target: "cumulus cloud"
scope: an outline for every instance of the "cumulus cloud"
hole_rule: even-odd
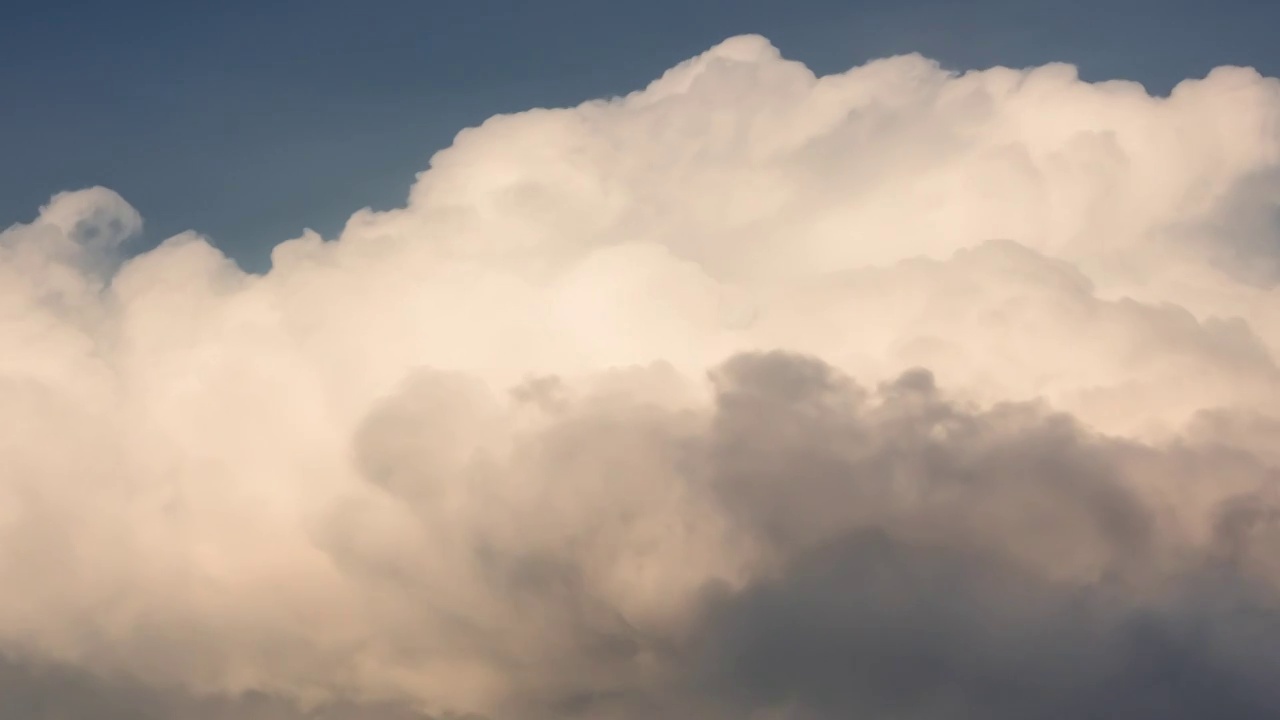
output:
[[[399,210],[355,213],[337,239],[309,233],[276,246],[269,273],[247,274],[195,232],[131,257],[125,242],[142,227],[137,211],[103,187],[62,194],[0,241],[0,585],[0,717],[523,718],[891,718],[1272,717],[1280,708],[1269,670],[1280,665],[1280,461],[1279,274],[1280,81],[1227,67],[1154,98],[1133,82],[1082,83],[1069,65],[952,73],[919,56],[894,57],[820,78],[758,37],[733,38],[625,97],[491,118],[436,155]]]

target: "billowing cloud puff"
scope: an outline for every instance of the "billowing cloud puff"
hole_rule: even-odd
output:
[[[1273,717],[1280,709],[1271,670],[1280,665],[1280,416],[1280,224],[1280,81],[1225,67],[1157,99],[1132,82],[1082,83],[1069,65],[952,73],[919,56],[894,57],[821,78],[756,37],[732,38],[627,97],[492,118],[435,156],[399,210],[358,212],[331,241],[310,232],[275,247],[269,273],[247,274],[194,232],[132,257],[122,244],[142,226],[136,211],[102,187],[56,196],[34,221],[0,233],[0,585],[0,717],[383,718],[892,718]]]

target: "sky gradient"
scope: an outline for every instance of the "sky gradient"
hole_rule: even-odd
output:
[[[1215,65],[1242,63],[1271,76],[1280,72],[1273,28],[1280,25],[1280,5],[1252,0],[1141,0],[1058,2],[1007,0],[893,2],[664,0],[640,3],[386,0],[373,5],[328,0],[259,2],[236,0],[191,6],[164,2],[54,3],[19,0],[6,6],[0,34],[0,226],[27,220],[55,192],[100,184],[117,190],[147,218],[145,238],[131,246],[138,251],[184,229],[201,231],[249,269],[265,269],[269,248],[310,226],[330,238],[359,207],[389,208],[403,204],[407,186],[435,151],[450,144],[457,131],[497,113],[560,106],[639,89],[667,68],[735,34],[760,33],[819,73],[839,72],[872,58],[917,51],[952,68],[1021,67],[1061,60],[1077,64],[1084,79],[1127,78],[1162,94],[1181,78],[1200,77]]]

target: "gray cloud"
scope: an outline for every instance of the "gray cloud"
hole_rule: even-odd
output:
[[[16,659],[0,657],[0,717],[4,720],[156,720],[483,720],[474,716],[429,716],[395,704],[342,702],[322,703],[305,708],[289,698],[258,692],[249,692],[237,697],[197,697],[175,688],[158,688],[139,681],[102,679],[73,667],[30,664]]]
[[[818,359],[783,353],[738,355],[711,372],[715,408],[703,418],[653,406],[640,397],[561,399],[551,422],[525,438],[511,465],[433,463],[456,475],[432,474],[399,458],[424,459],[444,418],[475,417],[436,397],[456,379],[431,374],[414,382],[368,421],[366,438],[395,438],[407,449],[372,453],[403,473],[378,486],[409,508],[424,532],[462,511],[470,500],[439,495],[440,484],[471,487],[484,504],[462,532],[440,531],[468,573],[420,563],[429,556],[398,544],[392,553],[419,566],[377,570],[374,556],[347,560],[381,577],[405,601],[455,604],[421,642],[456,634],[453,652],[478,653],[503,670],[511,688],[496,717],[742,717],[781,711],[781,717],[1064,718],[1102,716],[1255,718],[1280,709],[1268,672],[1280,659],[1279,575],[1266,556],[1280,535],[1277,471],[1265,459],[1203,439],[1156,446],[1094,434],[1074,419],[1038,404],[1005,404],[985,409],[950,401],[924,369],[869,390]],[[612,584],[642,572],[646,555],[635,540],[647,520],[675,534],[683,521],[712,527],[720,577],[700,573],[677,612],[641,625],[634,594],[617,595]],[[655,485],[699,510],[684,517],[655,508]],[[506,516],[518,481],[538,488]],[[459,421],[450,425],[448,448],[458,448]],[[679,556],[662,561],[668,573],[681,562]],[[439,588],[442,577],[467,587]]]
[[[308,667],[330,679],[307,692],[192,688],[148,672],[164,660],[175,678],[197,672],[202,660],[182,657],[180,649],[218,648],[224,662],[244,662],[255,646],[193,635],[186,645],[172,620],[151,622],[154,642],[93,650],[99,656],[133,653],[132,671],[106,674],[15,653],[0,668],[0,717],[260,718],[264,720],[397,720],[476,711],[492,718],[842,718],[866,714],[890,718],[1068,718],[1101,716],[1263,718],[1280,710],[1271,671],[1280,661],[1280,570],[1269,552],[1280,539],[1280,472],[1268,457],[1216,440],[1233,417],[1205,415],[1200,431],[1158,446],[1099,434],[1041,403],[1005,403],[985,408],[954,400],[921,368],[869,389],[816,357],[776,352],[737,355],[709,372],[710,405],[682,405],[668,368],[640,368],[587,385],[542,379],[516,391],[509,403],[462,375],[422,370],[368,415],[353,442],[366,489],[330,506],[316,539],[349,589],[363,640],[354,646],[325,642],[332,629],[318,627],[271,650],[285,679]],[[380,690],[388,701],[362,700],[361,664],[380,676],[404,667],[408,679]],[[1245,417],[1253,431],[1274,438],[1274,423]]]
[[[1208,511],[1214,522],[1210,543],[1200,546],[1158,529],[1159,506],[1143,500],[1125,472],[1128,456],[1143,455],[1171,476],[1188,473],[1180,453],[1091,436],[1068,420],[1021,407],[968,414],[935,398],[924,373],[908,374],[874,409],[859,413],[857,401],[816,362],[775,357],[735,359],[734,389],[720,399],[724,482],[749,484],[754,492],[726,491],[744,522],[770,536],[784,559],[771,577],[714,600],[705,610],[703,673],[744,708],[788,707],[795,717],[982,718],[1067,718],[1117,716],[1149,718],[1271,718],[1280,707],[1271,671],[1280,662],[1276,575],[1252,573],[1232,559],[1238,552],[1265,553],[1276,537],[1275,471],[1257,462],[1258,493],[1226,499]],[[1062,577],[1061,571],[1083,547],[1095,562],[1089,577]],[[1148,584],[1134,580],[1161,566],[1168,569]],[[895,477],[913,481],[910,490],[893,488]],[[936,427],[962,428],[938,441]],[[1189,482],[1214,483],[1212,469]],[[832,393],[846,400],[831,408]]]

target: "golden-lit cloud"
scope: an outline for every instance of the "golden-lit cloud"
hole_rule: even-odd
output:
[[[435,155],[399,210],[356,212],[337,238],[308,234],[276,245],[268,273],[248,274],[195,232],[132,256],[126,243],[143,222],[127,201],[103,187],[64,193],[0,239],[0,587],[0,693],[127,717],[382,718],[477,716],[496,718],[902,718],[1271,717],[1280,701],[1266,670],[1280,664],[1280,496],[1280,368],[1280,81],[1227,67],[1154,98],[1133,82],[1083,83],[1070,65],[952,73],[919,56],[893,57],[820,78],[755,36],[732,38],[629,96],[494,117]]]

